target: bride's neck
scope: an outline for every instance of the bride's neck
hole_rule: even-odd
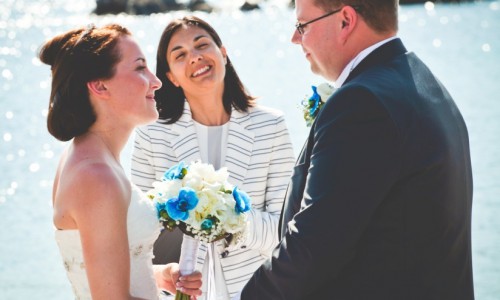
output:
[[[95,128],[91,128],[87,133],[82,136],[84,138],[93,140],[93,143],[101,144],[108,153],[113,157],[116,162],[120,163],[120,155],[122,150],[125,146],[127,142],[129,134],[115,132],[109,131],[99,130]]]

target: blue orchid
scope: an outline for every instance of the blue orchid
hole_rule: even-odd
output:
[[[164,217],[166,217],[165,215],[167,211],[166,207],[166,203],[164,202],[156,202],[156,209],[158,217],[158,219],[162,220],[163,219],[167,219]]]
[[[334,92],[334,87],[327,83],[323,83],[317,86],[311,86],[313,93],[310,97],[301,101],[301,106],[305,121],[307,126],[311,126],[319,112],[322,108],[325,103],[328,99]]]
[[[166,171],[163,176],[163,181],[170,180],[179,179],[183,179],[186,174],[187,174],[188,168],[182,160],[181,162],[176,165],[173,166]]]
[[[208,231],[213,228],[213,223],[214,223],[212,219],[208,218],[207,218],[203,220],[201,224],[201,228],[202,230],[206,230]]]
[[[311,87],[313,91],[313,94],[309,99],[308,98],[310,110],[309,108],[309,113],[311,117],[315,117],[320,106],[321,102],[321,96],[318,94],[316,86],[311,86]]]
[[[236,203],[235,207],[235,211],[238,213],[242,213],[246,212],[250,210],[250,198],[246,192],[240,190],[236,187],[234,187],[232,194],[234,199]]]
[[[169,216],[173,219],[177,221],[185,221],[189,216],[189,211],[195,208],[198,204],[199,200],[194,189],[188,187],[184,187],[180,189],[178,197],[170,198],[166,203],[166,209]]]

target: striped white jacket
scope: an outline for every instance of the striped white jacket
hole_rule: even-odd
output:
[[[250,108],[246,114],[233,109],[229,123],[225,164],[228,169],[230,182],[248,193],[251,198],[253,208],[250,215],[251,227],[249,236],[243,248],[226,253],[222,242],[217,242],[216,250],[220,256],[223,271],[229,293],[231,297],[241,290],[257,268],[270,256],[273,249],[278,243],[278,223],[286,190],[295,161],[293,150],[286,124],[281,112],[260,106]],[[182,117],[175,124],[164,124],[157,122],[137,129],[131,167],[132,181],[144,191],[149,190],[152,186],[152,182],[161,178],[167,169],[181,161],[186,163],[200,159],[196,134],[189,105],[186,100]],[[201,245],[198,254],[198,269],[201,270],[206,254],[206,245]],[[180,245],[169,245],[169,247],[180,247]]]

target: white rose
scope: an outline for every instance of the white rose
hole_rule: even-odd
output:
[[[233,234],[244,230],[246,226],[247,216],[246,214],[238,214],[234,212],[228,215],[223,225],[224,230],[229,233],[233,233]]]
[[[174,197],[178,197],[179,191],[182,187],[182,181],[180,180],[172,180],[168,181],[157,181],[152,183],[154,190],[153,188],[154,193],[158,194],[160,193],[163,195],[159,198],[167,200]]]
[[[332,95],[334,91],[334,87],[327,83],[323,83],[317,86],[317,92],[320,96],[321,98],[321,102],[326,102],[331,95]]]

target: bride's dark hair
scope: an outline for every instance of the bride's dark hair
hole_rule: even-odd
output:
[[[169,66],[166,56],[168,46],[172,37],[180,28],[188,26],[196,26],[206,31],[214,41],[218,47],[222,47],[222,42],[215,29],[206,22],[199,18],[194,16],[188,16],[180,19],[176,19],[170,22],[164,30],[160,39],[157,52],[156,76],[162,81],[162,87],[156,91],[155,96],[160,119],[166,121],[167,125],[174,123],[182,116],[185,98],[182,88],[176,86],[168,79],[166,75],[169,70]],[[240,111],[247,111],[249,107],[253,107],[255,98],[247,92],[229,58],[227,56],[226,71],[224,81],[223,104],[225,111],[230,115],[232,107]]]
[[[117,24],[111,24],[100,28],[91,25],[84,28],[74,29],[53,38],[42,45],[38,55],[39,59],[44,63],[51,66],[52,76],[52,82],[47,121],[48,130],[54,137],[62,141],[67,141],[86,132],[96,119],[95,113],[91,105],[87,88],[87,82],[99,79],[108,79],[114,76],[116,64],[120,61],[120,54],[117,48],[118,39],[124,35],[131,35],[127,29]]]

